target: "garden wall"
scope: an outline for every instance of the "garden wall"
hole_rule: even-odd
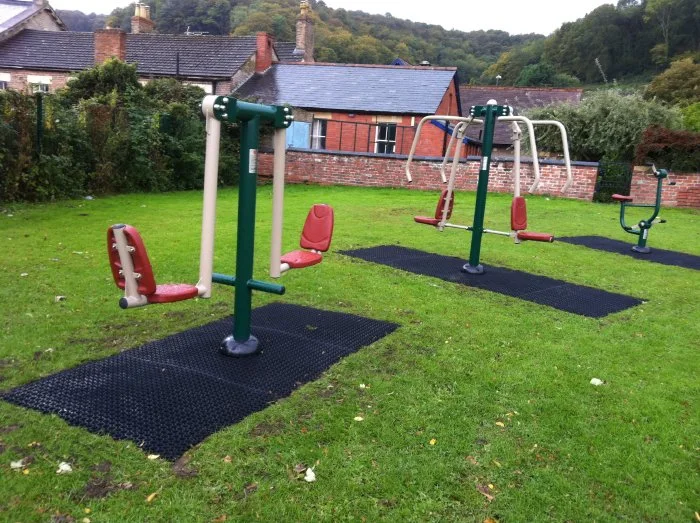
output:
[[[431,157],[419,157],[413,163],[411,169],[414,183],[408,184],[405,174],[406,156],[401,155],[391,156],[363,153],[349,153],[333,151],[313,151],[289,148],[287,152],[286,179],[288,183],[311,183],[323,185],[345,185],[383,187],[409,187],[426,190],[441,190],[444,186],[440,179],[441,158]],[[574,183],[564,197],[592,201],[599,164],[591,162],[573,162],[572,167]],[[537,194],[561,195],[560,190],[566,181],[566,172],[563,162],[558,160],[540,160],[541,179]],[[512,177],[513,158],[496,158],[492,159],[488,191],[513,193]],[[476,190],[480,161],[480,157],[470,157],[459,164],[456,180],[456,190]],[[272,153],[264,152],[259,155],[259,175],[272,176]],[[521,187],[527,188],[534,180],[531,161],[523,161],[521,165]]]
[[[662,192],[662,206],[675,207],[700,208],[700,173],[682,173],[670,172],[668,179],[664,181]],[[635,166],[633,173],[630,194],[634,199],[634,203],[655,203],[657,188],[657,180],[651,173],[649,167]],[[675,182],[675,185],[669,185],[668,181]]]

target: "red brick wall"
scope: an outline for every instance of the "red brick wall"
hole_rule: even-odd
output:
[[[384,122],[375,114],[364,114],[341,112],[331,112],[326,125],[326,150],[354,152],[365,152],[374,153],[378,123],[397,123],[397,131],[395,153],[408,155],[415,135],[415,129],[424,115],[392,115],[392,122]],[[421,139],[415,154],[423,156],[438,156],[443,154],[445,139],[445,132],[433,125],[426,124],[421,132]],[[458,115],[458,108],[454,83],[452,83],[446,92],[435,114]]]
[[[441,190],[444,186],[440,179],[441,159],[430,159],[416,160],[411,167],[413,183],[408,185],[405,175],[406,159],[357,154],[335,154],[294,151],[287,151],[286,180],[290,183],[313,183],[323,185],[345,185],[383,187],[411,187],[417,189]],[[541,179],[537,194],[549,194],[584,200],[592,200],[597,174],[597,163],[572,165],[574,183],[564,196],[559,193],[566,179],[566,174],[563,164],[553,163],[541,163]],[[513,193],[512,172],[512,161],[492,161],[488,190],[495,192]],[[472,160],[460,164],[456,179],[456,189],[461,190],[476,190],[480,161]],[[272,153],[260,153],[259,158],[259,175],[272,176]],[[521,187],[524,194],[533,180],[532,165],[524,162],[521,166]]]
[[[126,33],[120,29],[105,29],[94,32],[95,58],[95,63],[100,64],[109,58],[114,57],[123,61],[126,57]]]
[[[662,187],[662,206],[700,208],[700,173],[679,173],[671,172]],[[658,182],[647,167],[635,166],[633,173],[630,195],[634,198],[634,203],[648,203],[652,205],[655,201]],[[676,185],[669,185],[668,181],[673,181]]]
[[[257,73],[261,73],[267,70],[272,64],[272,37],[264,32],[258,32],[256,36],[256,65],[255,70]]]
[[[29,85],[27,79],[28,75],[47,76],[51,77],[51,83],[48,91],[53,92],[61,88],[65,87],[69,78],[76,75],[72,74],[49,71],[43,71],[20,69],[0,69],[1,73],[9,73],[11,77],[8,87],[14,90],[25,93],[29,92]]]

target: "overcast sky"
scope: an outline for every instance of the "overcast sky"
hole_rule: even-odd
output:
[[[606,3],[613,4],[613,0],[493,0],[481,3],[467,0],[324,0],[329,7],[363,11],[375,14],[391,13],[393,17],[440,25],[447,29],[456,29],[464,31],[495,29],[503,30],[512,34],[531,33],[550,34],[563,23],[573,21],[584,16],[597,7]],[[109,13],[115,8],[130,5],[130,0],[49,0],[50,5],[56,9],[67,10],[79,10],[85,13]]]

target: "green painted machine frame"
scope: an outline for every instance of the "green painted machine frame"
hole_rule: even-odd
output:
[[[493,146],[493,138],[496,120],[499,116],[511,116],[511,110],[510,106],[500,106],[491,101],[486,106],[473,106],[470,110],[470,116],[477,118],[483,118],[484,126],[482,146],[482,156],[477,186],[474,220],[472,227],[472,237],[470,249],[469,262],[463,266],[462,271],[472,274],[484,274],[484,267],[480,263],[481,242],[484,232],[484,223],[491,157]]]
[[[666,221],[658,219],[661,206],[663,180],[669,177],[667,169],[657,169],[652,165],[652,173],[657,179],[657,186],[655,204],[636,204],[624,200],[620,200],[620,224],[625,232],[638,236],[637,244],[632,247],[632,251],[643,254],[647,254],[652,251],[647,245],[649,232],[654,223],[663,223]],[[653,208],[653,213],[649,218],[639,221],[636,227],[627,225],[625,219],[625,212],[627,208]],[[675,185],[675,182],[669,182],[670,185]],[[619,195],[612,195],[614,197]]]
[[[291,125],[293,118],[289,107],[258,104],[241,101],[234,98],[221,96],[214,103],[214,117],[221,121],[239,124],[241,134],[236,259],[235,276],[212,274],[212,282],[234,286],[234,310],[233,333],[223,340],[220,349],[222,353],[231,356],[245,356],[259,352],[258,340],[251,332],[252,290],[282,295],[285,291],[284,286],[253,279],[254,241],[256,205],[257,171],[260,126],[264,122],[272,124],[276,129],[286,129]]]

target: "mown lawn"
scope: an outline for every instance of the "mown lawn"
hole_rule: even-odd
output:
[[[655,264],[562,243],[513,245],[507,238],[485,235],[481,261],[643,298],[645,304],[597,320],[531,303],[341,256],[338,250],[395,243],[441,254],[468,257],[469,234],[451,229],[442,233],[413,223],[412,215],[432,213],[438,194],[405,190],[288,186],[285,207],[285,246],[295,248],[305,214],[312,203],[329,202],[336,210],[336,229],[331,252],[320,266],[285,274],[286,296],[255,294],[255,307],[277,300],[400,323],[395,333],[341,361],[316,381],[300,387],[291,396],[214,435],[186,454],[187,464],[148,459],[134,442],[118,441],[67,425],[62,419],[0,402],[0,521],[345,521],[612,521],[693,521],[700,510],[698,375],[700,328],[700,273],[692,270]],[[196,281],[199,256],[200,192],[125,196],[42,205],[5,206],[0,214],[1,298],[0,391],[231,314],[232,289],[216,286],[212,299],[123,311],[106,262],[105,231],[110,224],[124,221],[141,229],[159,281]],[[530,229],[564,235],[597,234],[633,242],[618,226],[616,205],[539,198],[529,200]],[[700,213],[664,208],[666,223],[652,228],[649,246],[700,254]],[[219,193],[215,271],[233,273],[236,189]],[[256,277],[267,280],[271,187],[262,186],[258,195]],[[489,195],[487,226],[507,230],[509,196]],[[458,193],[453,222],[470,223],[474,194]],[[295,477],[294,466],[313,465],[318,480],[311,484]],[[59,462],[71,463],[73,473],[56,475]],[[26,458],[24,470],[13,470],[10,463]],[[599,388],[589,383],[593,377],[606,381]]]

